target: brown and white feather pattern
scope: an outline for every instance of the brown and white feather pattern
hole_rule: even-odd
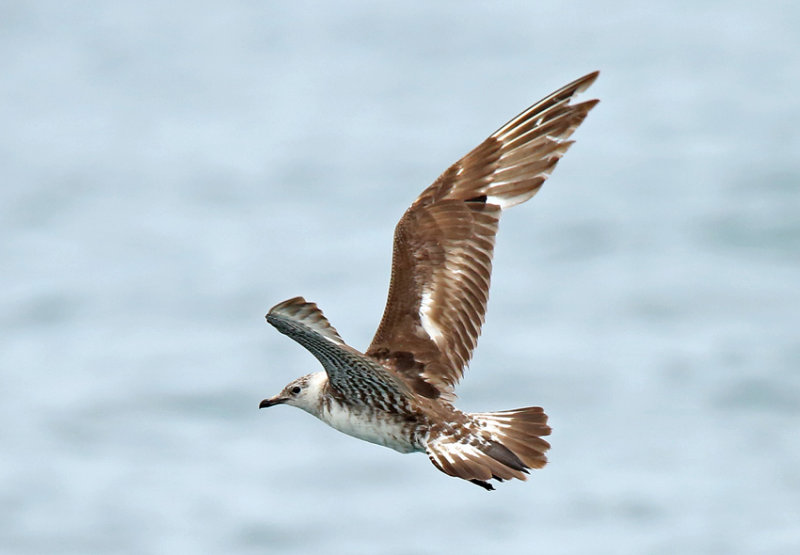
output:
[[[434,465],[445,473],[493,490],[488,480],[526,479],[527,470],[544,467],[549,444],[543,437],[550,435],[547,416],[539,406],[489,413],[462,413],[451,404],[454,386],[462,376],[480,334],[488,298],[494,242],[502,210],[532,198],[571,144],[570,136],[597,101],[572,104],[572,98],[595,80],[597,73],[591,73],[562,88],[525,110],[442,174],[407,210],[395,229],[392,273],[386,309],[372,343],[365,355],[346,344],[316,306],[299,296],[274,306],[266,317],[269,323],[304,346],[322,363],[325,371],[306,375],[288,384],[279,395],[262,401],[260,408],[286,403],[301,408],[346,434],[404,452],[425,451]]]
[[[484,319],[488,297],[494,242],[501,211],[531,198],[539,189],[573,141],[567,140],[597,102],[593,100],[575,104],[570,103],[574,96],[588,87],[597,77],[596,71],[567,85],[529,108],[502,127],[446,171],[417,198],[398,223],[395,232],[391,282],[383,318],[367,354],[393,370],[406,380],[416,393],[430,397],[453,398],[453,388],[460,379],[476,345]]]
[[[487,413],[457,414],[459,422],[438,423],[431,427],[426,450],[430,460],[438,468],[449,475],[471,481],[487,489],[494,489],[487,483],[491,478],[501,481],[513,478],[525,480],[529,469],[541,468],[547,464],[546,452],[551,446],[542,437],[550,434],[551,430],[547,423],[548,417],[540,407],[528,407],[520,409]]]
[[[410,393],[405,383],[382,366],[346,344],[315,303],[306,302],[303,297],[295,297],[273,307],[266,316],[268,322],[281,332],[298,342],[313,354],[323,366],[336,393],[347,399],[350,404],[359,404],[379,408],[385,412],[393,413],[409,408]]]

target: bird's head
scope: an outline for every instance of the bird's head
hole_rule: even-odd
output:
[[[273,397],[263,400],[259,405],[259,409],[281,404],[286,404],[300,408],[317,417],[320,409],[320,398],[323,388],[327,382],[327,375],[324,371],[310,374],[298,378],[287,384],[279,394]]]

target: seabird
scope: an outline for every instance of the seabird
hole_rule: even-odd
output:
[[[540,406],[495,412],[466,413],[454,408],[455,390],[476,345],[487,306],[494,241],[502,211],[532,198],[574,141],[568,139],[599,100],[571,103],[576,94],[588,88],[599,75],[595,71],[555,91],[516,116],[442,174],[406,211],[395,228],[391,280],[383,318],[369,348],[363,353],[345,343],[317,306],[299,296],[275,305],[265,317],[269,323],[310,351],[325,369],[291,381],[278,395],[261,401],[260,409],[286,403],[304,410],[343,433],[405,453],[426,452],[433,465],[442,472],[492,490],[491,480],[526,479],[529,469],[543,468],[547,461],[549,419]]]

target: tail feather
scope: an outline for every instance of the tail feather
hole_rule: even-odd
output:
[[[536,469],[544,467],[548,461],[545,453],[549,450],[550,444],[541,437],[550,435],[552,429],[547,424],[548,418],[541,407],[528,407],[526,408],[488,413],[472,413],[472,417],[478,420],[484,432],[488,434],[491,439],[504,445],[523,461],[527,467]]]
[[[487,413],[474,413],[467,415],[474,426],[471,434],[454,435],[442,433],[428,440],[427,452],[432,463],[444,473],[470,481],[490,490],[494,489],[488,481],[492,479],[499,481],[514,479],[525,480],[529,470],[544,467],[547,462],[546,453],[550,446],[541,436],[549,435],[551,430],[547,423],[547,416],[539,406]]]

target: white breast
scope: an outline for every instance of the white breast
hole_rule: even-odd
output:
[[[335,402],[331,402],[329,410],[323,410],[319,417],[323,421],[332,427],[348,435],[376,444],[388,447],[402,453],[407,453],[419,450],[413,444],[411,439],[399,420],[387,414],[379,412],[351,411]]]

